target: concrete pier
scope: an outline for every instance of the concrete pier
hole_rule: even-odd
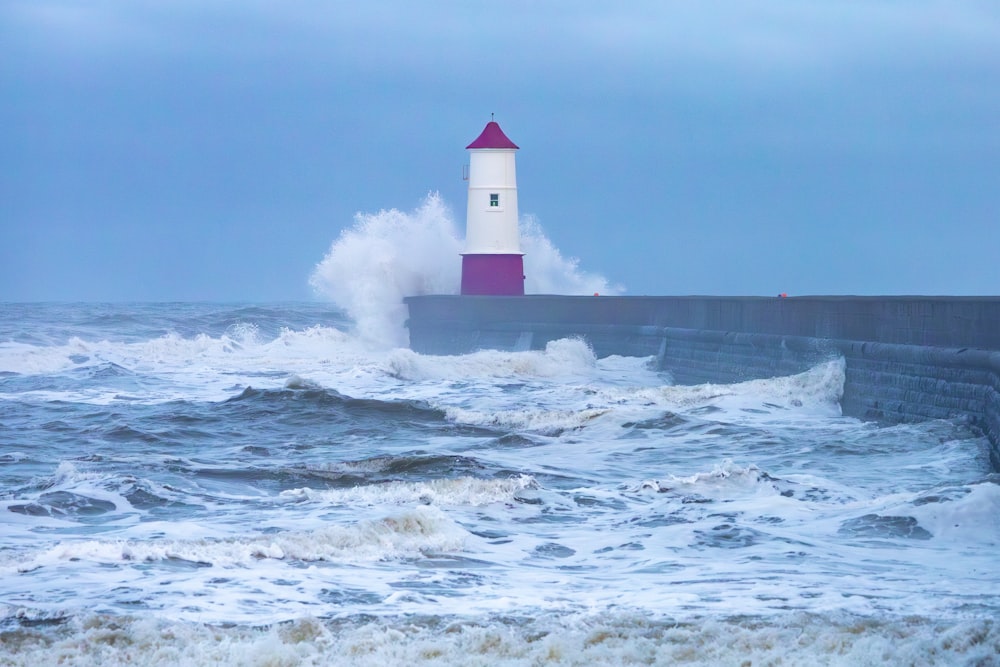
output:
[[[459,354],[481,349],[527,350],[544,348],[549,341],[574,336],[585,338],[598,355],[650,356],[680,384],[730,382],[794,374],[830,358],[843,357],[846,371],[842,408],[844,415],[890,422],[914,421],[940,418],[960,421],[980,430],[991,439],[993,466],[1000,471],[1000,297],[844,296],[762,297],[683,296],[672,297],[474,296],[433,295],[407,298],[411,349],[425,354]]]

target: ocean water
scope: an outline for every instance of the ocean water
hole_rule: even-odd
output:
[[[677,386],[645,358],[596,358],[581,340],[554,341],[543,351],[435,357],[411,353],[393,315],[374,324],[324,303],[255,304],[0,304],[0,665],[817,665],[1000,665],[1000,477],[989,468],[986,440],[956,423],[882,426],[840,416],[843,364],[834,359],[801,375],[729,385]]]

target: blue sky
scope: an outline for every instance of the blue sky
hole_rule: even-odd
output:
[[[338,2],[0,0],[0,300],[277,300],[314,298],[309,274],[357,212],[418,209],[428,192],[437,191],[464,227],[464,148],[493,114],[517,144],[520,213],[532,214],[559,251],[635,294],[1000,294],[1000,2],[798,0],[601,2]]]

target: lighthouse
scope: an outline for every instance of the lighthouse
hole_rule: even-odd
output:
[[[470,151],[467,210],[466,243],[462,258],[461,294],[466,295],[524,295],[523,254],[520,249],[515,161],[515,151],[519,149],[504,133],[496,122],[491,120],[477,138],[465,148]]]

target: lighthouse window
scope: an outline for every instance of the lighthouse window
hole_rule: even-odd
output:
[[[499,207],[499,194],[493,192],[490,196],[490,207]]]

